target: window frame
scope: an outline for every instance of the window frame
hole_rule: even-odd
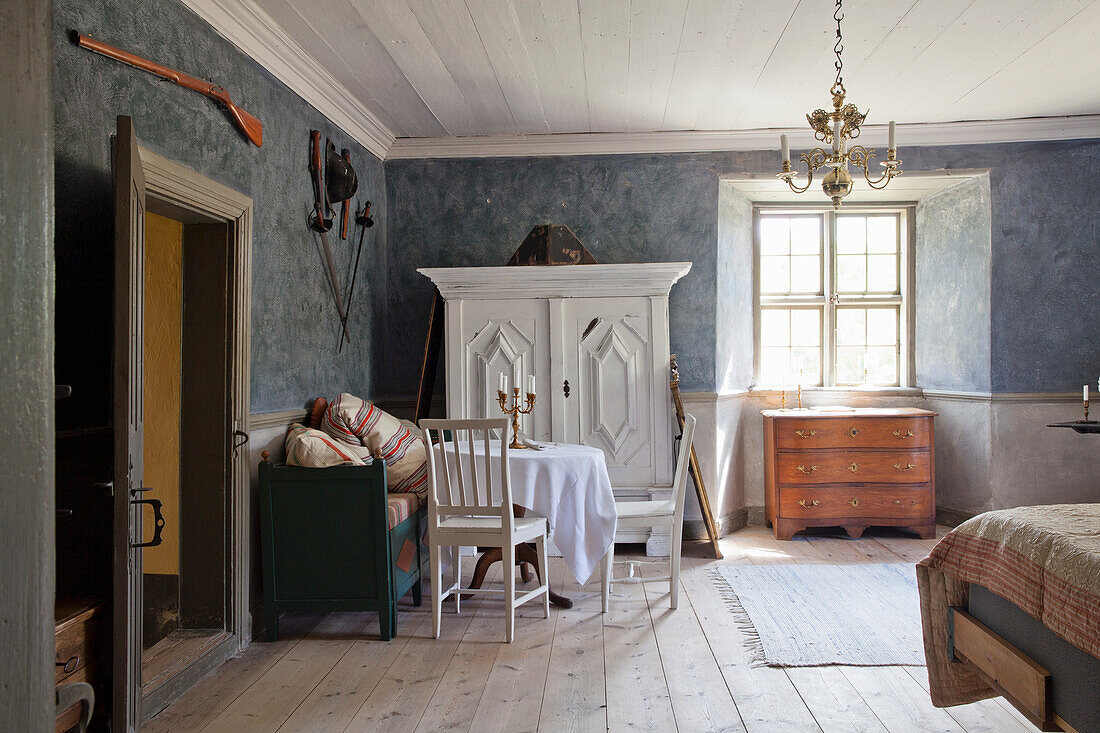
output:
[[[763,351],[761,329],[762,311],[769,306],[821,308],[821,384],[802,385],[812,389],[852,390],[861,389],[885,390],[910,388],[915,380],[913,339],[915,263],[913,243],[915,239],[915,204],[899,202],[849,205],[838,211],[830,205],[783,204],[779,203],[757,204],[753,205],[753,314],[754,324],[753,389],[762,390],[786,388],[793,385],[761,383],[761,369]],[[835,237],[837,214],[894,214],[898,216],[899,255],[897,278],[899,294],[840,295],[837,302]],[[845,307],[891,306],[899,308],[897,384],[889,386],[836,385],[836,311]],[[776,214],[792,216],[803,215],[822,216],[822,254],[821,258],[822,294],[761,295],[761,219]]]

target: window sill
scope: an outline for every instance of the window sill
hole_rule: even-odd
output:
[[[815,386],[802,388],[803,395],[816,395],[834,397],[923,397],[923,390],[918,387],[824,387]],[[759,396],[771,396],[780,397],[784,391],[788,396],[797,393],[797,387],[784,387],[754,386],[749,388],[750,395]]]

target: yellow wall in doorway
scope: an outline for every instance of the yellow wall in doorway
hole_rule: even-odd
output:
[[[144,447],[144,485],[153,488],[145,497],[162,501],[166,524],[162,533],[163,544],[143,550],[143,573],[179,575],[180,464],[182,356],[182,273],[183,223],[151,213],[147,213],[145,223]],[[153,512],[146,506],[143,513],[144,542],[153,537]]]

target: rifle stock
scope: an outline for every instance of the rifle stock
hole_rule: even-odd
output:
[[[227,109],[235,124],[248,140],[258,147],[262,146],[262,137],[263,127],[261,121],[234,103],[224,88],[135,55],[74,31],[70,34],[73,42],[84,48],[159,76],[180,86],[202,94],[217,101]]]

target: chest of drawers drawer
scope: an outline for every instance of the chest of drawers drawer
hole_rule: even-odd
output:
[[[777,457],[777,479],[782,484],[813,484],[878,482],[893,483],[927,483],[930,479],[930,454],[926,451],[874,451],[863,449],[852,449],[844,451],[808,451],[779,453]]]
[[[780,451],[796,450],[870,448],[902,449],[927,448],[931,445],[930,421],[899,418],[864,418],[854,417],[849,419],[793,418],[783,421],[776,435],[777,447]]]
[[[914,516],[925,516],[932,510],[929,492],[919,490],[904,492],[888,489],[858,487],[854,488],[804,488],[785,490],[781,496],[780,512],[782,516],[809,519],[853,517],[867,517],[904,519]]]

